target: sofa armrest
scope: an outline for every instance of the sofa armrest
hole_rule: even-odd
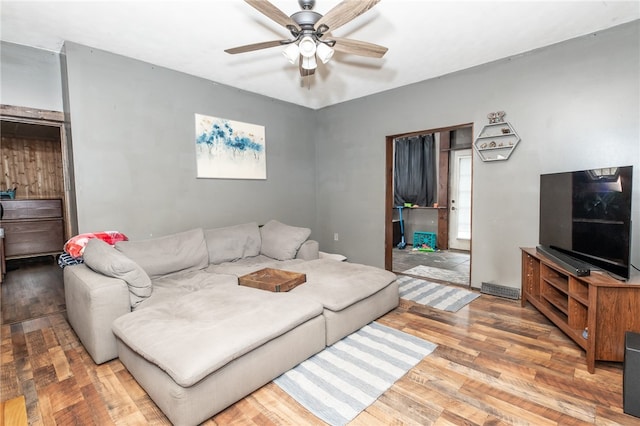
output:
[[[319,243],[314,240],[306,240],[300,247],[296,255],[296,259],[310,260],[319,259]]]
[[[115,319],[131,311],[128,287],[126,282],[120,279],[112,278],[93,271],[85,265],[66,266],[63,271],[67,315],[69,322],[93,360],[98,364],[117,358],[117,351],[116,340],[112,330],[112,324]]]

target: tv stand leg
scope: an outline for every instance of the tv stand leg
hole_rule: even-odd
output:
[[[586,356],[587,360],[586,361],[587,365],[587,369],[590,374],[594,374],[595,370],[595,353],[592,351],[587,351]]]

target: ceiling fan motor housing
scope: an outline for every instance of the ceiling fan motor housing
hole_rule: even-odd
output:
[[[302,30],[314,30],[315,25],[322,16],[322,15],[314,11],[310,10],[302,10],[291,15],[291,17],[298,25]]]

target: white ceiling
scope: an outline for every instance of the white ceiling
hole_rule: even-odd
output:
[[[380,44],[390,49],[383,59],[375,59],[337,53],[328,65],[320,64],[314,77],[301,80],[297,67],[288,63],[278,47],[235,55],[225,54],[224,49],[252,43],[288,38],[288,31],[240,0],[178,1],[1,1],[1,40],[58,52],[66,40],[127,56],[252,92],[315,109],[443,75],[640,19],[640,1],[544,1],[522,2],[383,0],[371,10],[335,31],[334,35]],[[289,15],[300,10],[296,0],[272,0],[273,4]],[[339,0],[318,0],[315,10],[323,15],[337,4]]]

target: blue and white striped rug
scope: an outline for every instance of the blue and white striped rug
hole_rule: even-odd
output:
[[[463,307],[480,296],[478,293],[457,287],[438,284],[423,280],[407,276],[400,276],[397,280],[399,287],[399,293],[401,298],[413,301],[420,304],[429,306],[434,308],[451,312],[456,312]]]
[[[325,349],[274,380],[275,383],[316,416],[331,425],[345,425],[371,404],[400,378],[435,349],[437,345],[400,331],[373,322]]]

